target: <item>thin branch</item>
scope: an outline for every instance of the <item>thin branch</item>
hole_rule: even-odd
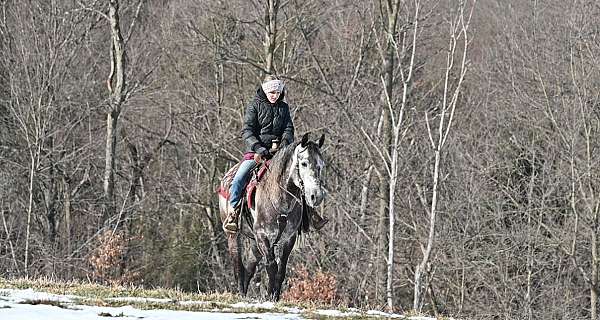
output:
[[[126,46],[134,30],[136,24],[138,20],[142,5],[144,4],[145,0],[140,0],[136,9],[136,12],[132,20],[129,28],[128,33],[125,38],[125,40],[124,42]]]
[[[97,9],[90,7],[85,6],[80,0],[77,1],[77,2],[83,10],[92,12],[99,15],[100,16],[108,21],[110,21],[108,15],[101,11]],[[92,6],[96,4],[97,0],[95,0],[92,4]]]

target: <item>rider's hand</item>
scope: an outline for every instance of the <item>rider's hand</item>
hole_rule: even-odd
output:
[[[263,147],[257,151],[254,156],[254,160],[258,163],[266,159],[270,154],[269,150]]]

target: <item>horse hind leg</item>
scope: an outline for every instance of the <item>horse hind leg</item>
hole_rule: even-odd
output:
[[[249,287],[251,281],[254,276],[256,271],[257,265],[260,261],[262,257],[261,253],[260,253],[256,244],[255,243],[252,247],[252,257],[248,260],[245,277],[245,281],[243,286],[244,290],[244,294],[246,294]]]
[[[238,287],[239,293],[245,297],[247,289],[245,285],[247,275],[246,270],[243,264],[242,259],[240,248],[240,241],[239,236],[236,232],[236,234],[228,234],[228,251],[234,267],[234,272],[238,283]]]

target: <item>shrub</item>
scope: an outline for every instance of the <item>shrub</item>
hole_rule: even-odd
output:
[[[130,239],[125,238],[121,233],[114,233],[109,230],[101,234],[97,240],[97,246],[93,251],[88,260],[92,268],[92,275],[96,280],[113,285],[119,285],[136,282],[140,276],[139,272],[126,270],[124,265],[125,256],[128,244]]]
[[[294,276],[288,280],[289,288],[283,293],[282,298],[286,301],[305,302],[331,304],[337,297],[337,283],[336,276],[330,273],[319,271],[315,274],[311,276],[306,268],[301,268],[296,270]]]

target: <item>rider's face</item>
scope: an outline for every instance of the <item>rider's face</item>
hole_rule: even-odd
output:
[[[266,93],[267,97],[270,103],[275,103],[279,97],[280,96],[280,92],[278,91],[271,91]]]

